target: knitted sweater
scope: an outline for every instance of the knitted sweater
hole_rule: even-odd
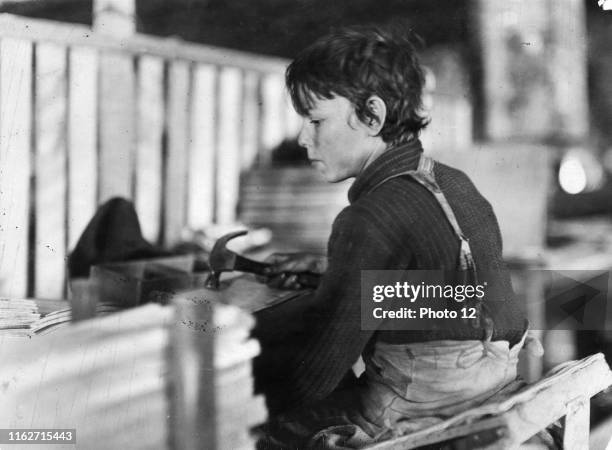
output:
[[[462,340],[483,338],[482,331],[461,321],[453,321],[452,328],[434,331],[361,331],[360,286],[360,271],[389,269],[456,270],[459,253],[459,242],[442,210],[431,193],[409,176],[396,177],[373,189],[382,180],[395,173],[416,169],[422,148],[418,139],[400,147],[389,149],[367,167],[355,180],[349,191],[349,205],[335,219],[328,245],[328,267],[315,294],[316,307],[307,316],[307,333],[286,366],[287,395],[292,397],[292,403],[302,405],[323,399],[332,392],[363,351],[368,342],[376,339],[393,343],[406,343],[445,339]],[[477,270],[494,271],[497,275],[491,287],[504,296],[504,301],[491,303],[488,308],[495,325],[493,340],[503,339],[518,343],[527,323],[518,307],[502,257],[502,242],[496,218],[490,204],[480,194],[465,174],[437,162],[434,169],[436,179],[453,210],[464,235],[469,239]]]

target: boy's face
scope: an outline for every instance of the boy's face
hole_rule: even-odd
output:
[[[351,103],[345,97],[335,97],[331,99],[316,99],[315,103],[308,116],[304,117],[303,124],[298,137],[298,143],[307,149],[310,161],[328,182],[338,182],[358,175],[371,159],[374,152],[373,141],[368,128],[358,118]]]

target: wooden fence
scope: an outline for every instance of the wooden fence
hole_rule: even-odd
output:
[[[63,296],[65,261],[68,249],[72,248],[98,204],[116,195],[133,199],[147,240],[171,244],[178,239],[183,226],[200,227],[213,222],[226,223],[235,220],[241,170],[249,167],[257,160],[265,160],[268,151],[288,136],[295,136],[299,121],[286,99],[283,86],[284,60],[140,35],[120,39],[93,33],[90,27],[0,15],[0,295],[57,298]]]

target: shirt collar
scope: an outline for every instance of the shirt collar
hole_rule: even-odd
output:
[[[419,160],[423,150],[419,139],[413,139],[408,142],[399,146],[390,148],[386,150],[363,170],[356,178],[348,192],[348,198],[350,203],[355,202],[362,195],[366,193],[388,177],[403,172],[417,169]]]

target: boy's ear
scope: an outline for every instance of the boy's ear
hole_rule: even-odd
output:
[[[372,136],[376,136],[379,134],[385,123],[387,111],[386,105],[384,101],[380,97],[376,95],[371,95],[366,102],[366,106],[371,114],[374,118],[368,120],[366,124],[370,130]]]

